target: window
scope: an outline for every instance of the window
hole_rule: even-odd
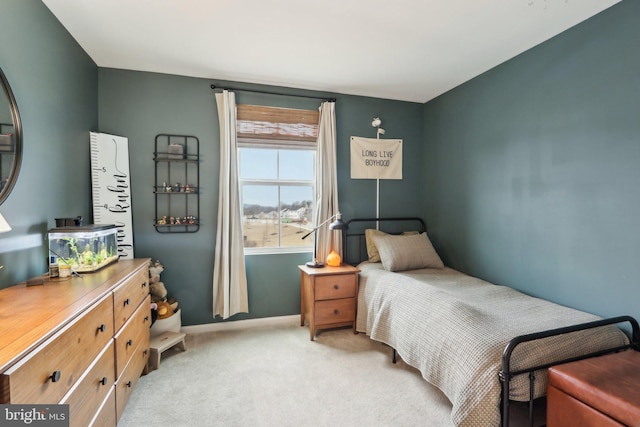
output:
[[[246,105],[237,105],[237,123],[239,154],[239,169],[243,216],[244,246],[246,252],[307,250],[313,246],[313,234],[303,241],[302,237],[312,229],[312,220],[315,204],[315,163],[318,115],[317,111],[302,110]]]

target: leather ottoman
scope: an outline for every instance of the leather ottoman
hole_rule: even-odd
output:
[[[574,427],[640,426],[640,352],[631,350],[621,352],[559,365],[549,368],[547,398],[547,427]]]

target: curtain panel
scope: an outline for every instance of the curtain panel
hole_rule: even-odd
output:
[[[320,113],[318,131],[316,166],[316,224],[320,224],[339,212],[338,201],[338,193],[337,170],[335,102],[323,102],[320,107]],[[342,242],[341,232],[329,230],[329,224],[324,224],[317,232],[317,256],[319,261],[324,262],[331,249],[341,254]]]
[[[224,320],[235,314],[248,311],[248,298],[246,272],[244,258],[241,199],[238,181],[238,161],[235,94],[226,90],[216,94],[216,99],[220,129],[220,168],[219,191],[216,242],[213,277],[213,317],[220,315]]]

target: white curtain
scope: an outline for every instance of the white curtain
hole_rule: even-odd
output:
[[[336,157],[336,135],[335,102],[323,102],[320,107],[316,163],[316,224],[320,224],[339,212]],[[341,254],[342,238],[340,230],[332,231],[328,229],[331,221],[316,231],[317,241],[317,259],[323,263],[332,249]]]
[[[236,128],[236,113],[235,94],[226,90],[216,94],[216,98],[220,127],[220,168],[218,213],[213,280],[213,316],[219,315],[224,319],[241,312],[248,312],[248,296],[243,244],[242,214],[238,181],[238,162]]]

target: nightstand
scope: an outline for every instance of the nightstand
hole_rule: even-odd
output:
[[[317,330],[333,328],[352,325],[355,334],[356,330],[356,316],[358,285],[358,277],[359,269],[350,265],[343,265],[339,267],[326,266],[321,268],[311,268],[304,265],[298,265],[301,272],[300,282],[301,294],[301,326],[305,326],[305,319],[308,323],[310,330],[310,338],[313,342]]]

